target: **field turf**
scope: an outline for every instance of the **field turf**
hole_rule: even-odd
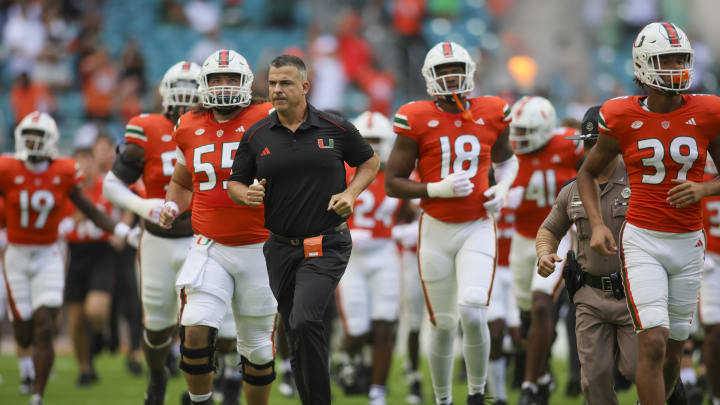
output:
[[[89,388],[77,388],[75,384],[77,373],[75,361],[71,356],[63,355],[57,358],[54,369],[45,397],[45,405],[142,405],[147,376],[136,377],[129,375],[125,368],[124,356],[101,355],[95,362],[100,379],[99,383]],[[0,358],[0,405],[27,405],[30,397],[21,395],[18,389],[19,379],[16,358],[4,354]],[[402,373],[400,361],[395,361],[390,379],[388,405],[405,405],[406,386]],[[579,405],[583,403],[582,397],[568,398],[564,396],[566,375],[563,362],[556,362],[553,367],[560,385],[551,398],[551,405]],[[170,379],[165,405],[179,405],[181,392],[186,388],[182,377]],[[356,405],[367,404],[367,399],[359,396],[345,397],[337,386],[333,386],[333,404],[344,405]],[[271,405],[293,405],[300,404],[299,399],[288,399],[280,395],[275,383],[271,399]],[[454,388],[455,405],[465,405],[466,385],[457,381]],[[620,396],[620,405],[631,405],[635,403],[636,397],[634,387]],[[431,398],[429,378],[425,362],[425,404],[432,405]],[[517,403],[518,391],[510,391],[510,404]],[[508,375],[509,380],[512,371]]]

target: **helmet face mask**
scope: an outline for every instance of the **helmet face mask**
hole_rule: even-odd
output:
[[[470,93],[474,88],[474,75],[476,67],[475,63],[465,49],[459,45],[453,42],[443,42],[434,46],[427,54],[422,69],[422,73],[426,83],[428,94],[432,96],[451,96],[453,93],[460,94]]]
[[[199,90],[202,103],[205,108],[230,109],[249,106],[252,99],[251,86],[254,77],[245,59],[235,51],[229,50],[220,50],[209,56],[202,66],[199,77]]]
[[[683,31],[673,24],[665,22],[652,23],[643,28],[636,39],[632,51],[635,77],[644,85],[662,91],[670,92],[675,94],[689,89],[692,83],[694,63],[694,52],[687,37]]]
[[[35,111],[24,118],[15,129],[15,155],[17,159],[33,162],[52,159],[58,156],[58,150],[57,146],[59,139],[59,134],[57,126],[53,118],[48,114]]]
[[[524,154],[531,153],[540,149],[546,145],[552,137],[556,122],[556,112],[550,101],[542,97],[524,96],[514,104],[511,111],[512,116],[512,120],[509,126],[509,139],[516,154]]]

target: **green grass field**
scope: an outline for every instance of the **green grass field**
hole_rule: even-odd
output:
[[[126,372],[123,356],[102,355],[97,359],[96,366],[100,379],[99,385],[81,389],[76,387],[77,368],[73,358],[67,354],[57,358],[52,376],[45,397],[45,405],[111,405],[142,404],[146,381],[146,377],[133,377]],[[0,405],[13,405],[28,404],[29,397],[20,395],[18,389],[19,379],[16,358],[7,355],[0,356]],[[396,361],[393,367],[389,388],[388,405],[401,405],[405,403],[406,386],[402,375],[401,361]],[[554,363],[554,369],[560,384],[550,401],[551,405],[579,405],[583,403],[582,398],[567,398],[563,396],[566,374],[562,363]],[[180,405],[179,398],[186,385],[181,377],[171,379],[168,389],[166,405]],[[367,399],[359,396],[345,397],[337,387],[333,387],[333,404],[348,405],[367,404]],[[274,386],[271,401],[271,405],[294,405],[300,403],[298,399],[283,398]],[[454,389],[456,405],[465,404],[465,385],[457,382]],[[631,405],[635,403],[636,395],[633,387],[629,392],[623,393],[620,398],[620,405]],[[429,377],[425,366],[425,392],[426,404],[431,405]],[[516,404],[518,391],[510,391],[510,404]]]

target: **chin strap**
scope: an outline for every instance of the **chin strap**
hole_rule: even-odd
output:
[[[471,111],[470,110],[466,110],[460,101],[459,96],[458,98],[457,93],[453,92],[452,96],[455,102],[458,107],[462,112],[462,117],[466,120],[470,121],[474,121],[474,119]]]

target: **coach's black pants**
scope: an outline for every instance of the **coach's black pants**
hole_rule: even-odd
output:
[[[345,229],[337,233],[324,236],[322,247],[323,257],[305,258],[302,244],[294,245],[284,242],[273,236],[264,244],[264,251],[269,277],[270,286],[278,302],[278,309],[285,327],[291,354],[291,363],[299,395],[304,405],[330,405],[329,356],[329,343],[326,336],[323,316],[349,260],[352,246],[352,242],[349,231]]]

